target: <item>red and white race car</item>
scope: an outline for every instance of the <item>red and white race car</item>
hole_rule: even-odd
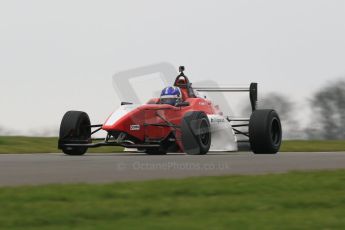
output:
[[[275,153],[279,151],[282,137],[281,123],[278,114],[273,110],[256,110],[257,96],[257,84],[252,82],[248,88],[225,88],[205,87],[193,88],[188,78],[184,74],[184,67],[180,66],[180,73],[176,78],[173,87],[168,87],[163,90],[160,98],[152,98],[147,104],[137,105],[126,102],[122,102],[120,107],[113,113],[108,118],[103,124],[91,125],[87,113],[79,111],[68,111],[64,116],[61,123],[58,146],[66,155],[82,155],[90,148],[104,146],[121,146],[136,149],[152,155],[165,154],[169,152],[184,152],[188,154],[205,154],[211,151],[238,151],[239,135],[248,138],[244,141],[249,142],[251,150],[255,153]],[[250,118],[235,119],[224,115],[214,103],[197,92],[249,92],[252,111]],[[107,136],[102,139],[91,139],[92,135],[101,130],[107,131]]]

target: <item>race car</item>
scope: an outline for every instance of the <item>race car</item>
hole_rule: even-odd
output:
[[[121,106],[107,118],[103,124],[92,125],[87,113],[79,111],[68,111],[63,117],[61,123],[58,144],[58,148],[68,155],[84,155],[89,148],[105,146],[122,146],[129,149],[135,149],[150,155],[161,155],[170,152],[176,152],[197,155],[206,154],[210,151],[238,151],[239,143],[245,142],[249,143],[250,149],[257,154],[273,154],[278,152],[282,141],[282,131],[280,119],[276,111],[271,109],[257,110],[257,83],[251,83],[249,87],[193,87],[188,78],[184,73],[185,68],[180,66],[179,73],[173,85],[163,89],[159,98],[152,98],[145,104],[139,105],[128,102],[121,102]],[[201,92],[248,92],[252,111],[250,118],[233,118],[224,114],[216,104],[205,96]],[[92,138],[92,135],[103,129],[108,134],[103,138]]]

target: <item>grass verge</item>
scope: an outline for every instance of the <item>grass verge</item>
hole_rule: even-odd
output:
[[[62,152],[57,148],[58,138],[56,137],[34,137],[12,136],[0,136],[0,154],[3,153],[53,153]],[[119,152],[124,151],[122,147],[111,146],[113,147],[91,148],[87,152],[96,153],[100,153]]]
[[[57,148],[57,137],[32,137],[10,136],[0,136],[0,153],[52,153],[61,152]],[[283,141],[281,148],[281,152],[316,152],[339,151],[345,151],[345,140],[333,140],[321,141],[299,140],[289,140],[287,141]],[[96,153],[106,153],[119,152],[123,151],[123,147],[103,147],[99,148],[90,148],[87,152]]]
[[[164,180],[140,182],[117,183],[101,185],[55,185],[31,187],[0,188],[0,229],[151,229],[301,229],[345,229],[345,170],[337,171],[309,172],[294,172],[282,174],[251,176],[237,176],[194,178],[178,180]]]
[[[287,141],[283,141],[280,151],[283,152],[320,152],[341,151],[345,151],[345,140],[285,140]]]

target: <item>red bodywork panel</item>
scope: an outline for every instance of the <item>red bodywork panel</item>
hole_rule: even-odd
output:
[[[147,104],[140,106],[126,114],[113,124],[106,125],[106,121],[101,129],[108,131],[119,131],[124,132],[136,138],[142,142],[148,142],[152,140],[161,140],[167,137],[175,128],[167,127],[151,126],[146,124],[166,124],[166,121],[179,126],[185,113],[191,111],[203,111],[207,114],[219,114],[218,110],[209,100],[202,98],[186,98],[185,101],[189,102],[189,106],[185,106],[177,107],[165,104],[156,104],[160,99],[151,99]],[[180,132],[176,132],[177,143],[181,148],[181,144],[179,140]],[[166,120],[165,122],[162,118]]]

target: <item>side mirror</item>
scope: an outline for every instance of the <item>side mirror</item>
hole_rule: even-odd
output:
[[[189,106],[190,104],[191,103],[184,101],[186,102],[180,102],[175,105],[179,107],[185,106]]]

